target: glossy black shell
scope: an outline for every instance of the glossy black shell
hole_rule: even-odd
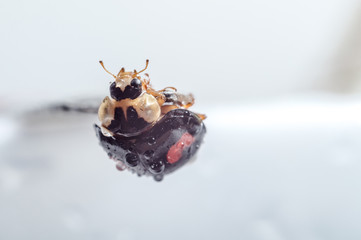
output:
[[[145,175],[152,175],[156,181],[162,180],[164,175],[172,172],[178,169],[188,162],[192,158],[199,148],[203,140],[206,130],[202,120],[194,113],[188,110],[182,109],[176,109],[169,112],[160,119],[153,127],[139,135],[131,137],[127,137],[116,135],[113,137],[108,137],[102,134],[100,127],[94,125],[96,133],[101,145],[107,153],[110,158],[120,161],[126,165],[128,169],[140,176]],[[167,161],[167,154],[170,148],[179,141],[182,136],[187,133],[190,134],[194,140],[190,146],[185,147],[179,160],[172,164]]]

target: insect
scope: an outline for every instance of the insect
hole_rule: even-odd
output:
[[[100,63],[104,70],[115,78],[110,87],[110,97],[105,97],[98,110],[98,116],[102,126],[94,125],[100,143],[110,158],[116,161],[117,170],[127,169],[139,176],[145,175],[152,176],[157,181],[161,181],[164,175],[172,172],[180,168],[192,158],[200,146],[206,131],[203,121],[207,116],[192,112],[187,109],[194,104],[194,98],[192,94],[184,94],[178,93],[176,88],[172,87],[156,90],[151,87],[149,74],[139,75],[148,68],[149,60],[146,60],[146,67],[140,71],[126,71],[123,67],[116,76],[106,69],[102,61]]]

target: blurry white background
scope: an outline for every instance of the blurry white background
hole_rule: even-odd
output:
[[[0,91],[0,239],[221,239],[360,239],[361,205],[360,181],[361,134],[361,0],[247,1],[42,1],[0,1],[1,56],[0,61],[1,86]],[[97,122],[97,116],[30,111],[55,103],[91,97],[102,99],[107,93],[111,78],[99,65],[98,60],[103,60],[109,71],[116,72],[122,67],[130,70],[143,68],[147,57],[151,60],[148,70],[154,87],[176,86],[181,92],[192,92],[196,97],[195,110],[207,114],[206,124],[208,132],[195,162],[158,183],[149,178],[139,178],[127,172],[118,173],[98,144],[91,125]]]

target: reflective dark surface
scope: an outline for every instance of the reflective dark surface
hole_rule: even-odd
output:
[[[164,175],[176,170],[188,162],[192,158],[199,148],[203,140],[206,130],[203,121],[195,114],[189,110],[177,109],[169,112],[150,129],[134,137],[126,137],[115,135],[114,137],[104,136],[100,128],[95,124],[95,130],[102,146],[110,158],[123,163],[127,166],[129,170],[136,173],[140,176],[145,175],[152,175],[157,180],[161,180]],[[189,134],[189,145],[186,144],[187,139],[183,140],[181,136],[188,136],[184,134]]]

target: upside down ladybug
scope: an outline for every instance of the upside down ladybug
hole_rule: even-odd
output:
[[[113,76],[115,80],[110,86],[110,97],[105,97],[98,110],[98,116],[102,126],[94,125],[100,143],[110,158],[116,161],[117,170],[129,169],[140,176],[144,175],[153,176],[156,181],[161,181],[164,175],[172,172],[178,169],[189,161],[197,151],[202,141],[206,131],[203,121],[207,116],[195,113],[188,110],[194,103],[194,98],[192,94],[179,94],[175,88],[169,87],[157,91],[151,87],[148,73],[143,78],[139,74],[147,69],[149,61],[147,59],[145,68],[139,72],[135,71],[127,72],[122,68],[116,76],[106,69],[101,60],[100,63],[105,71]]]

